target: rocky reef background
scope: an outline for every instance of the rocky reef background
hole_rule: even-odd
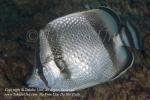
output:
[[[0,0],[0,100],[29,100],[27,99],[36,100],[80,100],[150,100],[150,11],[150,0]],[[127,18],[133,21],[138,30],[141,34],[142,39],[145,49],[144,54],[136,50],[133,50],[135,55],[136,60],[132,68],[128,72],[118,79],[110,83],[105,84],[86,89],[78,92],[81,96],[76,97],[72,96],[58,97],[39,97],[41,96],[35,97],[13,97],[9,96],[7,97],[3,95],[5,88],[18,88],[25,87],[25,80],[31,72],[34,65],[35,48],[35,44],[36,36],[40,29],[42,28],[50,21],[61,16],[74,12],[86,10],[88,8],[98,8],[98,6],[107,6],[115,10],[120,15],[124,18]],[[33,33],[30,36],[29,33]]]

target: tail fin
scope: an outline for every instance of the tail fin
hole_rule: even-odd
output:
[[[140,38],[140,35],[137,29],[131,22],[127,21],[125,24],[125,27],[123,27],[121,36],[123,43],[124,46],[126,46],[138,49],[139,50],[143,50],[143,47],[142,42]]]

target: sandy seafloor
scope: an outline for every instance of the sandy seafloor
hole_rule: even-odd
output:
[[[23,0],[25,1],[19,0],[0,0],[0,100],[150,100],[150,11],[150,0],[44,0]],[[133,50],[135,57],[135,61],[133,67],[122,76],[114,81],[106,84],[96,86],[76,92],[74,96],[55,96],[57,95],[49,96],[35,96],[37,97],[29,96],[20,96],[22,97],[14,96],[5,96],[4,94],[7,92],[3,91],[7,88],[18,88],[25,87],[24,83],[26,78],[28,77],[31,72],[34,65],[35,45],[34,40],[28,38],[27,33],[32,33],[36,32],[43,27],[50,21],[56,18],[73,12],[85,10],[84,6],[82,6],[86,4],[92,4],[96,9],[100,5],[106,5],[112,8],[120,15],[131,19],[134,23],[141,35],[142,39],[144,43],[145,51],[144,55],[137,50]],[[78,96],[76,95],[81,94]]]

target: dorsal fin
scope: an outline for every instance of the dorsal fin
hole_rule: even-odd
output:
[[[118,26],[118,30],[119,28],[118,32],[120,32],[121,24],[120,17],[116,14],[118,13],[114,13],[116,12],[111,9],[110,8],[101,6],[101,7],[98,8],[101,10],[103,10],[110,14],[112,16],[116,22]]]

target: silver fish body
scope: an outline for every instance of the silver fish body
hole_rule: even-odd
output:
[[[122,34],[126,32],[127,31],[122,31],[122,33],[119,33],[120,25],[112,15],[108,12],[104,10],[100,9],[96,9],[92,10],[86,11],[70,14],[66,16],[61,17],[47,24],[45,28],[40,31],[39,38],[39,53],[38,51],[39,56],[39,60],[41,63],[40,67],[43,73],[42,73],[45,79],[45,81],[41,78],[38,72],[40,69],[36,66],[32,75],[27,82],[29,87],[35,87],[43,89],[47,88],[51,90],[58,91],[73,91],[82,89],[113,80],[123,74],[126,70],[132,66],[134,59],[133,55],[129,51],[125,46],[125,44],[128,38],[127,36]]]

